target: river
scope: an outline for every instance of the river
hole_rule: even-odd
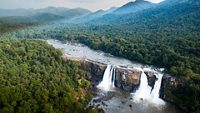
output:
[[[161,81],[162,78],[159,78],[158,82],[154,85],[157,86],[154,91],[151,92],[155,94],[153,95],[151,94],[147,84],[146,76],[144,74],[141,78],[140,88],[134,93],[129,93],[121,90],[117,88],[113,88],[112,90],[106,91],[100,88],[95,92],[97,96],[93,98],[93,99],[89,104],[89,106],[93,106],[101,108],[106,112],[104,113],[182,113],[175,106],[164,101],[158,97]],[[152,71],[157,72],[159,76],[162,75],[163,68],[157,68],[153,66],[144,65],[139,63],[133,62],[129,60],[122,58],[116,57],[101,51],[97,51],[90,48],[82,44],[66,42],[67,43],[61,43],[60,41],[51,39],[46,41],[52,45],[56,48],[62,50],[67,57],[80,60],[91,60],[97,62],[103,63],[109,65],[117,66],[121,66],[129,68],[133,68],[137,69],[148,70]],[[107,75],[108,80],[106,80],[102,82],[108,81],[109,83],[109,75]],[[110,74],[108,70],[104,72]],[[152,96],[156,95],[157,97],[155,98]],[[112,83],[110,80],[110,84]],[[101,83],[100,86],[102,85]]]

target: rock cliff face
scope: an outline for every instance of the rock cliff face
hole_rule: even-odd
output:
[[[81,64],[83,69],[88,71],[89,73],[90,71],[88,78],[89,81],[90,79],[92,86],[94,86],[98,85],[101,81],[103,77],[104,72],[107,66],[104,64],[92,61],[86,60],[88,61],[82,61]]]
[[[141,71],[133,69],[130,69],[119,67],[115,69],[115,76],[116,74],[115,85],[116,87],[126,91],[131,91],[129,92],[135,91],[138,87],[140,83]],[[84,70],[88,70],[90,72],[88,78],[88,80],[90,80],[93,87],[97,86],[102,80],[103,78],[104,72],[107,66],[106,64],[98,63],[99,62],[90,61],[86,60],[88,61],[82,61],[82,63],[81,63]]]
[[[160,98],[161,98],[168,102],[176,104],[176,105],[185,111],[187,111],[187,108],[182,104],[184,103],[180,102],[184,100],[179,100],[176,95],[179,94],[183,94],[187,92],[186,89],[187,91],[186,87],[188,83],[188,81],[184,79],[179,78],[170,76],[171,75],[164,75],[162,79],[162,82],[160,92]]]
[[[115,70],[115,85],[116,87],[129,92],[135,92],[138,88],[140,84],[140,79],[142,72],[140,70],[134,69],[128,69],[125,67],[117,67]],[[97,86],[102,80],[103,78],[104,72],[107,66],[106,64],[101,63],[93,61],[87,60],[85,60],[81,62],[82,66],[84,70],[88,70],[90,72],[88,78],[88,80],[90,80],[93,87]],[[157,79],[155,75],[156,73],[149,71],[145,71],[146,76],[147,75],[149,87],[150,86],[151,86],[153,90],[154,86],[154,85]]]
[[[141,71],[136,70],[132,69],[134,70],[123,68],[118,67],[118,68],[114,69],[117,71],[115,71],[116,77],[115,82],[115,86],[123,90],[131,92],[135,91],[139,86],[140,82],[140,77],[142,73]],[[103,78],[104,72],[107,66],[108,65],[92,61],[82,61],[81,64],[83,66],[81,66],[84,70],[88,70],[90,72],[88,77],[86,78],[89,80],[90,80],[93,87],[97,86],[102,80]]]
[[[116,68],[116,75],[115,86],[126,91],[132,92],[136,91],[139,86],[140,82],[140,79],[142,72],[138,70],[130,69],[120,68]]]
[[[156,73],[149,71],[147,71],[143,72],[147,75],[148,83],[149,86],[152,87],[152,91],[154,88],[155,83],[157,80],[157,78],[155,74],[156,74]]]
[[[184,101],[177,98],[177,94],[185,94],[187,89],[186,89],[189,81],[177,77],[173,77],[169,75],[165,74],[162,79],[162,81],[160,91],[160,98],[161,98],[166,101],[177,105],[177,106],[185,111],[187,111],[187,108],[183,105],[182,101]],[[140,80],[142,72],[140,70],[132,69],[128,69],[124,67],[117,67],[115,70],[115,85],[116,87],[126,91],[129,92],[133,92],[137,90],[140,84]],[[106,64],[98,63],[99,62],[90,61],[86,60],[88,61],[81,61],[81,66],[82,66],[84,70],[86,70],[90,72],[88,75],[88,80],[90,80],[93,87],[95,87],[101,82],[103,78],[104,72],[107,66]],[[148,85],[152,87],[153,90],[154,85],[157,80],[156,75],[156,73],[149,71],[147,71],[143,72],[147,75],[148,81]]]

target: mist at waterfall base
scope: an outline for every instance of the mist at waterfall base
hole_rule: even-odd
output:
[[[161,85],[161,81],[162,81],[163,74],[159,73],[156,74],[157,81],[156,81],[153,89],[148,85],[148,81],[147,76],[144,72],[144,69],[140,68],[136,68],[141,71],[142,71],[142,74],[140,80],[140,84],[139,88],[135,93],[131,93],[131,94],[133,97],[135,102],[138,102],[145,101],[149,103],[153,103],[157,105],[163,105],[166,103],[161,99],[159,97],[159,93]],[[107,65],[107,67],[104,73],[103,78],[99,85],[96,87],[106,92],[111,91],[115,91],[112,89],[115,89],[115,67],[111,65]]]
[[[163,105],[166,103],[161,99],[159,97],[159,93],[161,85],[161,81],[162,81],[163,74],[158,74],[156,75],[157,79],[157,81],[155,82],[153,90],[151,90],[151,88],[148,84],[148,80],[146,74],[145,75],[144,71],[142,71],[142,75],[141,76],[139,89],[134,93],[131,94],[135,97],[134,98],[135,102],[146,101],[150,103],[153,103],[157,105]]]
[[[103,63],[108,65],[101,82],[99,84],[94,92],[96,95],[91,101],[88,105],[89,106],[101,108],[106,112],[104,113],[183,113],[173,105],[169,103],[166,102],[165,101],[163,105],[163,100],[156,98],[159,96],[158,92],[160,88],[160,86],[162,75],[161,73],[156,73],[156,75],[158,79],[155,84],[154,86],[154,90],[152,92],[147,83],[147,79],[145,73],[142,73],[139,89],[134,93],[132,93],[126,92],[118,88],[115,88],[114,84],[115,76],[115,70],[117,66],[133,68],[140,70],[142,72],[149,70],[150,71],[164,71],[157,68],[153,68],[155,67],[145,65],[130,61],[126,59],[113,56],[109,54],[99,51],[93,50],[88,47],[81,44],[68,42],[64,43],[59,42],[61,41],[55,40],[47,40],[47,42],[55,47],[55,48],[60,49],[64,52],[65,56],[70,57],[68,58],[82,59],[86,59],[91,60],[97,62]],[[142,93],[145,92],[146,90],[146,93]]]
[[[148,81],[147,76],[144,72],[145,71],[154,71],[149,68],[140,68],[136,67],[136,69],[141,71],[142,72],[140,80],[140,84],[138,89],[136,92],[132,93],[125,92],[115,87],[115,80],[116,76],[115,72],[116,66],[108,65],[104,73],[102,81],[101,81],[97,87],[97,88],[101,90],[98,92],[98,96],[93,99],[90,104],[90,106],[97,106],[103,109],[104,109],[105,113],[117,113],[115,112],[122,113],[177,113],[181,112],[177,110],[174,106],[167,103],[161,99],[159,97],[159,93],[161,85],[163,74],[159,72],[155,72],[155,73],[157,80],[154,85],[153,89],[148,85]]]
[[[114,83],[115,79],[115,71],[113,70],[115,70],[113,66],[109,65],[108,65],[104,73],[102,82],[97,86],[99,88],[105,91],[108,91],[115,87]]]

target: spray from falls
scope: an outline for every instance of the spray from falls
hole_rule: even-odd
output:
[[[116,72],[116,68],[114,68],[113,73],[113,78],[112,83],[112,87],[115,87],[115,82]]]
[[[102,82],[97,86],[98,88],[104,90],[105,91],[109,91],[110,89],[115,87],[115,68],[113,66],[109,65],[108,65],[104,73]]]
[[[148,86],[148,80],[146,75],[143,70],[141,76],[140,80],[140,84],[139,88],[136,92],[135,95],[135,99],[138,100],[148,99],[152,96],[150,96],[151,88],[152,87]]]
[[[134,94],[134,99],[137,103],[138,102],[142,100],[150,102],[161,105],[165,103],[164,102],[163,100],[159,98],[159,93],[161,85],[161,81],[162,81],[163,74],[156,74],[157,81],[155,82],[153,90],[152,89],[148,84],[148,79],[146,74],[145,74],[143,69],[139,68],[137,69],[141,71],[142,71],[139,88]],[[115,88],[116,69],[115,67],[111,65],[107,65],[107,67],[104,73],[103,78],[103,79],[97,87],[97,88],[101,89],[105,91],[108,91],[114,88]]]
[[[158,79],[155,84],[154,87],[154,88],[151,93],[154,98],[159,98],[159,92],[161,85],[162,78],[163,74],[159,74],[158,76],[157,74],[157,79]]]
[[[161,81],[162,81],[163,74],[156,74],[157,80],[155,83],[153,90],[150,89],[152,88],[148,85],[148,81],[147,76],[144,72],[143,70],[142,73],[140,80],[140,84],[139,88],[134,95],[134,100],[137,101],[137,102],[142,100],[149,101],[149,102],[161,105],[165,104],[165,102],[161,99],[159,97],[159,93],[161,85]]]

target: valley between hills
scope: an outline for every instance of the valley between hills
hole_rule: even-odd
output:
[[[196,0],[166,0],[159,3],[152,3],[148,1],[140,0],[135,0],[127,3],[118,7],[113,7],[107,10],[100,10],[93,12],[87,9],[79,8],[50,7],[37,9],[25,9],[21,8],[15,9],[0,9],[0,113],[102,113],[133,113],[200,113],[200,2]]]

